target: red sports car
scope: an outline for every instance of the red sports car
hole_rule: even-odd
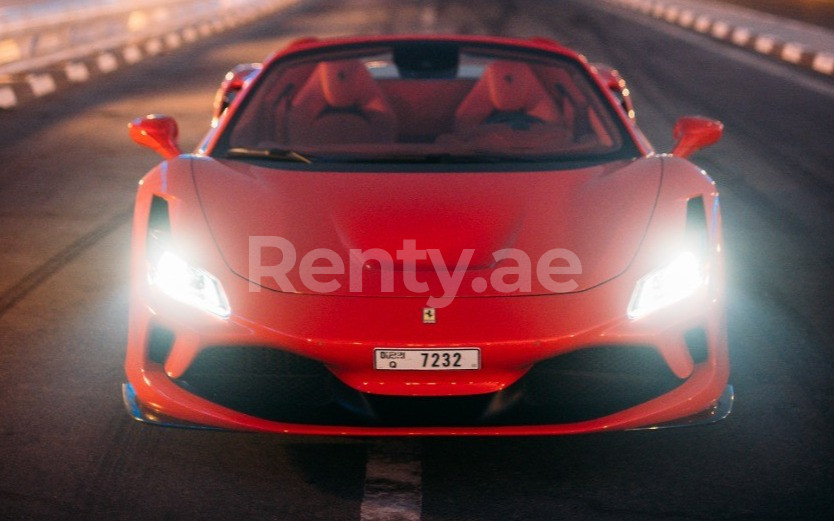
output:
[[[140,181],[133,224],[130,315],[124,396],[128,411],[137,419],[155,424],[309,434],[394,435],[562,434],[707,423],[726,417],[732,405],[724,305],[723,254],[718,194],[712,180],[684,157],[720,139],[721,123],[701,117],[681,117],[674,130],[677,142],[670,154],[657,154],[637,126],[628,90],[619,74],[549,40],[456,36],[385,36],[295,41],[262,64],[244,64],[229,72],[218,93],[212,127],[196,151],[185,155],[178,147],[176,122],[159,114],[137,119],[129,125],[132,138],[166,158]]]

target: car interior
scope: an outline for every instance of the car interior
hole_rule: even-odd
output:
[[[610,151],[620,144],[619,132],[588,80],[574,64],[497,55],[433,49],[431,54],[407,47],[405,51],[376,49],[371,54],[300,61],[274,70],[244,108],[231,133],[231,146],[266,147],[297,150],[365,153],[371,150],[420,154],[472,151],[552,153]]]

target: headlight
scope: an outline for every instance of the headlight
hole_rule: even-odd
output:
[[[704,282],[704,274],[698,257],[690,251],[682,253],[668,264],[647,274],[638,281],[628,307],[628,316],[632,319],[639,318],[683,299],[694,293],[699,286]]]
[[[151,266],[150,274],[150,282],[164,293],[174,299],[225,318],[230,316],[230,308],[224,291],[218,279],[204,270],[192,266],[175,254],[166,250],[158,258],[155,264]]]

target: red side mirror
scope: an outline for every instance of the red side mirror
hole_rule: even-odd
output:
[[[709,146],[719,141],[723,133],[723,124],[719,121],[703,117],[691,116],[686,116],[678,119],[674,128],[674,136],[676,143],[671,153],[673,155],[684,158],[701,149]]]
[[[178,133],[178,127],[176,122],[173,118],[162,115],[155,114],[137,118],[132,121],[128,124],[129,135],[135,142],[143,146],[150,148],[161,155],[167,160],[181,154],[177,141]]]

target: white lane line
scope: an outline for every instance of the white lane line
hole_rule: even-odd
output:
[[[377,440],[368,447],[364,494],[360,512],[360,521],[420,521],[422,502],[421,483],[421,465],[418,441],[410,439],[394,440]]]

